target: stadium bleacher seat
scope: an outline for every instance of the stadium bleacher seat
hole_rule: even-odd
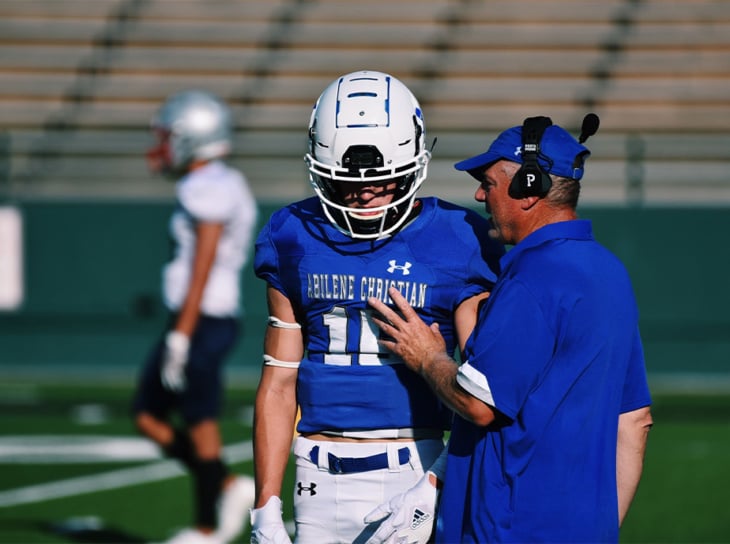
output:
[[[499,131],[531,115],[549,115],[556,122],[577,132],[584,113],[594,110],[601,118],[600,134],[589,141],[593,154],[582,201],[622,205],[628,202],[714,204],[730,202],[730,180],[727,176],[730,144],[730,3],[707,0],[579,1],[378,0],[362,3],[343,0],[253,1],[173,0],[3,0],[0,6],[0,150],[9,166],[0,172],[0,196],[126,197],[145,198],[169,196],[170,186],[152,181],[142,158],[149,141],[148,122],[156,106],[167,94],[186,87],[206,87],[229,101],[235,110],[237,137],[234,162],[246,172],[261,199],[291,199],[309,194],[304,165],[305,130],[313,102],[327,83],[340,74],[362,68],[390,71],[408,84],[424,106],[429,137],[438,137],[428,183],[428,191],[459,201],[471,197],[451,163],[483,148]]]

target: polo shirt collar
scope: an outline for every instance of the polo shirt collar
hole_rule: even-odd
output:
[[[571,220],[553,223],[543,226],[530,234],[517,244],[501,258],[500,262],[502,270],[506,269],[509,265],[516,257],[521,252],[553,240],[566,239],[590,241],[594,239],[592,231],[592,224],[590,220],[579,219]]]

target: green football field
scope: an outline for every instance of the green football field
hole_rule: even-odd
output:
[[[160,542],[191,522],[190,482],[175,463],[162,459],[150,444],[136,436],[127,414],[131,391],[127,383],[40,383],[36,380],[4,379],[0,388],[0,542]],[[643,480],[621,535],[622,542],[730,542],[730,396],[722,394],[654,394],[654,428],[651,432]],[[253,384],[229,386],[222,425],[228,458],[236,472],[252,476],[251,431]],[[285,519],[291,519],[291,501],[285,493]],[[249,542],[247,531],[238,542]]]

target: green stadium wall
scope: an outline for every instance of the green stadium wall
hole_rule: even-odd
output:
[[[169,203],[28,201],[13,203],[21,210],[24,228],[24,301],[18,309],[0,312],[0,369],[52,370],[81,369],[91,374],[112,371],[133,374],[142,363],[154,339],[164,328],[165,314],[160,301],[160,270],[170,251],[166,224],[172,209]],[[624,261],[632,278],[640,310],[641,327],[650,374],[675,375],[696,374],[730,376],[730,308],[728,239],[730,232],[730,208],[611,208],[581,207],[580,216],[593,220],[596,237]],[[267,317],[264,283],[254,277],[249,263],[242,280],[246,312],[243,336],[229,362],[229,369],[257,374],[261,359],[261,341]],[[280,204],[261,204],[261,223]]]

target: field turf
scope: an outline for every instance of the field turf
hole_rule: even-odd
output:
[[[130,384],[110,383],[42,383],[5,378],[0,385],[0,543],[114,542],[160,542],[191,522],[190,481],[173,463],[163,460],[150,445],[137,437],[127,414],[131,392]],[[654,414],[655,426],[651,432],[642,483],[621,534],[621,542],[651,543],[678,542],[730,542],[730,395],[655,394]],[[254,384],[239,384],[228,388],[222,427],[228,455],[234,471],[252,476],[250,441]],[[291,499],[284,493],[285,519],[291,519]],[[97,458],[84,457],[80,452],[99,451]],[[48,448],[48,455],[37,455],[41,446]],[[291,489],[292,475],[290,469],[286,485]],[[248,542],[248,531],[237,541]],[[36,450],[27,448],[37,439]]]

